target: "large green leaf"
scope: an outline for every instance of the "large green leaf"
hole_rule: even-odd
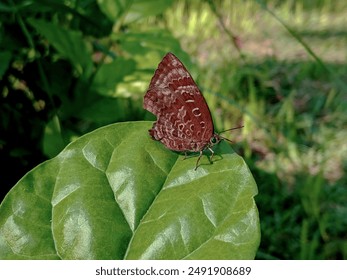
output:
[[[242,158],[233,152],[227,143],[222,143],[215,149],[216,154],[212,165],[204,155],[198,168],[194,171],[196,156],[186,159],[167,149],[160,143],[151,139],[147,131],[151,126],[152,122],[129,122],[115,124],[101,128],[80,138],[66,147],[58,156],[36,167],[22,178],[7,195],[0,206],[0,259],[250,259],[254,258],[260,239],[258,212],[254,200],[257,190],[256,184]]]

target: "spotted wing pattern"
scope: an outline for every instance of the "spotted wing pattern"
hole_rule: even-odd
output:
[[[201,151],[208,147],[211,138],[214,134],[214,129],[210,111],[204,98],[191,76],[182,63],[174,54],[168,52],[159,64],[150,83],[149,88],[144,98],[144,108],[158,117],[149,133],[152,138],[161,142],[168,148],[175,151]]]

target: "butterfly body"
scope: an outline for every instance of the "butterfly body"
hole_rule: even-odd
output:
[[[157,120],[149,131],[152,138],[161,142],[171,150],[183,152],[200,152],[199,161],[203,150],[208,149],[213,153],[211,147],[221,140],[218,134],[214,132],[214,128],[212,118],[207,104],[202,94],[189,73],[180,60],[172,53],[168,53],[159,64],[157,69],[154,74],[144,98],[144,108],[157,116]]]

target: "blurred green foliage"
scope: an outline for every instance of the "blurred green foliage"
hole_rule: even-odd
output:
[[[258,184],[259,192],[257,199],[262,229],[262,240],[257,257],[263,259],[347,259],[347,180],[346,176],[347,158],[346,103],[347,81],[346,52],[347,47],[346,18],[347,5],[345,1],[316,0],[312,1],[250,1],[139,1],[71,1],[55,0],[17,1],[11,0],[0,3],[0,90],[0,159],[1,167],[0,178],[3,188],[10,188],[24,173],[44,160],[54,156],[73,139],[96,128],[110,123],[131,120],[154,119],[142,107],[142,98],[157,64],[166,52],[171,51],[183,61],[202,90],[213,115],[217,132],[244,123],[243,131],[233,132],[234,149],[244,156]]]
[[[167,31],[163,29],[140,30],[131,27],[132,22],[160,14],[171,5],[170,1],[52,1],[38,0],[40,1],[5,1],[0,6],[1,24],[0,59],[1,92],[0,115],[0,145],[2,171],[0,177],[3,188],[9,188],[27,171],[44,160],[55,156],[73,139],[103,125],[128,120],[141,120],[145,118],[145,113],[142,109],[142,95],[155,67],[153,56],[157,60],[169,50],[182,54],[179,42]]]

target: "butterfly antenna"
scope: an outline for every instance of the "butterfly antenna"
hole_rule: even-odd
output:
[[[234,130],[239,129],[244,127],[244,125],[240,125],[240,126],[225,130],[220,132],[219,134],[224,133],[224,132]],[[228,142],[232,143],[233,141],[220,135],[218,136],[224,140],[228,141]]]
[[[244,127],[244,125],[240,125],[240,126],[225,130],[224,130],[218,133],[225,133],[223,132],[234,130],[239,129]]]

